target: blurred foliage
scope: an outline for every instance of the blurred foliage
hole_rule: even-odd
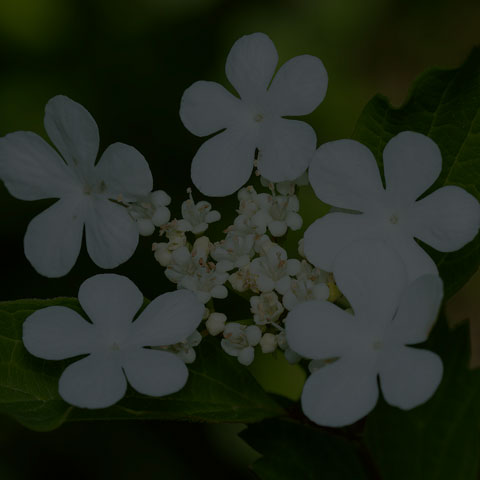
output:
[[[175,216],[189,183],[190,161],[201,142],[183,128],[177,113],[183,90],[198,79],[219,81],[229,88],[224,73],[225,58],[233,42],[242,35],[258,31],[267,32],[278,48],[281,63],[293,56],[308,53],[322,58],[329,75],[329,87],[324,103],[306,119],[314,125],[319,143],[351,136],[361,109],[374,94],[383,93],[395,104],[402,103],[414,78],[430,66],[451,67],[459,66],[473,45],[479,42],[480,2],[471,0],[220,0],[0,0],[0,135],[17,130],[32,130],[44,136],[43,110],[47,100],[60,92],[83,104],[98,122],[101,136],[101,150],[118,140],[139,148],[150,163],[157,188],[164,188],[173,198]],[[234,457],[218,456],[218,451],[237,451],[238,441],[228,428],[218,437],[205,427],[161,423],[69,424],[50,434],[31,433],[2,418],[0,428],[0,479],[28,479],[45,474],[54,479],[70,475],[74,464],[77,475],[93,479],[108,476],[127,478],[143,476],[169,478],[250,478],[243,467],[238,473]],[[78,263],[65,279],[46,279],[37,274],[24,258],[22,240],[28,222],[52,201],[23,202],[10,197],[2,185],[0,191],[3,249],[3,282],[0,300],[28,297],[75,296],[83,279],[100,272],[83,250]],[[150,299],[173,286],[164,277],[161,269],[153,260],[150,247],[152,239],[142,239],[135,257],[116,271],[129,276]],[[235,206],[235,197],[213,201],[215,208],[224,211]],[[244,465],[252,456],[238,455]],[[25,449],[31,452],[25,462]]]

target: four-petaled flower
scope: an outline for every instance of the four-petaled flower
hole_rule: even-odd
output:
[[[59,379],[59,392],[63,399],[73,405],[85,408],[104,408],[114,404],[124,396],[127,388],[127,380],[134,389],[143,394],[154,396],[164,396],[182,389],[188,379],[188,369],[176,353],[143,347],[168,346],[183,342],[194,332],[201,321],[205,309],[192,292],[181,290],[162,294],[149,304],[136,320],[132,322],[134,315],[143,305],[143,296],[137,287],[126,277],[113,274],[101,274],[90,278],[81,285],[78,295],[79,303],[90,319],[91,324],[73,310],[60,306],[48,307],[37,311],[27,318],[23,327],[23,342],[28,351],[35,356],[50,360],[60,360],[84,354],[89,355],[69,365]]]
[[[353,307],[353,315],[326,301],[314,300],[299,304],[290,312],[286,320],[287,341],[292,349],[304,357],[316,360],[333,360],[317,370],[307,379],[302,392],[302,408],[306,416],[319,425],[337,427],[350,424],[360,419],[373,409],[378,399],[377,374],[386,402],[402,409],[410,409],[427,401],[439,385],[443,372],[442,360],[432,352],[407,346],[425,341],[436,319],[443,295],[442,281],[438,275],[425,275],[410,283],[402,260],[395,251],[382,242],[364,240],[348,246],[334,263],[333,271],[338,285]]]
[[[56,96],[46,104],[44,123],[46,131],[62,157],[39,136],[31,132],[14,132],[0,139],[0,177],[12,195],[23,200],[34,200],[50,198],[60,198],[57,202],[36,217],[29,223],[24,240],[25,255],[38,272],[46,277],[60,277],[67,274],[76,262],[82,244],[83,230],[85,226],[87,251],[94,262],[102,268],[114,268],[129,259],[137,248],[139,232],[136,222],[121,203],[143,198],[151,192],[153,184],[151,172],[145,158],[133,147],[120,143],[110,145],[95,166],[99,143],[99,136],[97,124],[85,108],[64,96]]]
[[[294,57],[283,65],[272,80],[278,61],[278,56],[275,46],[266,34],[256,33],[241,38],[235,42],[227,58],[226,65],[227,78],[239,94],[240,99],[229,93],[224,87],[214,82],[198,81],[186,90],[181,101],[180,116],[187,129],[194,134],[201,137],[223,130],[201,146],[193,159],[191,171],[192,181],[201,192],[209,196],[224,196],[234,193],[249,179],[253,169],[256,149],[258,150],[258,170],[262,176],[272,182],[279,182],[297,179],[307,168],[316,147],[316,136],[314,130],[304,122],[282,118],[286,116],[296,116],[309,114],[320,104],[326,93],[328,78],[323,64],[318,58],[308,55]]]
[[[442,167],[442,158],[438,146],[429,138],[422,134],[405,131],[392,138],[387,144],[383,153],[383,161],[386,187],[384,188],[374,156],[367,147],[353,140],[342,140],[326,143],[317,150],[309,170],[310,183],[319,199],[333,206],[362,212],[357,214],[340,212],[330,213],[315,221],[307,230],[304,237],[304,251],[308,260],[316,266],[332,272],[333,261],[345,246],[361,239],[382,239],[395,249],[405,263],[410,280],[427,273],[438,273],[436,265],[426,252],[415,242],[414,237],[442,252],[450,252],[461,248],[475,237],[480,227],[480,205],[477,199],[458,186],[444,186],[424,198],[417,200],[434,182],[440,174]]]

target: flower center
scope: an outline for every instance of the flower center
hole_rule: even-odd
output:
[[[254,117],[254,121],[258,123],[262,121],[264,119],[264,115],[261,113],[257,113]]]
[[[117,342],[113,342],[110,346],[110,350],[115,351],[119,351],[120,349],[120,347],[118,343]]]
[[[379,351],[377,350],[381,350],[383,347],[383,342],[380,340],[375,340],[372,345],[373,349]]]
[[[398,223],[399,222],[399,218],[397,213],[393,213],[390,217],[389,220],[390,223],[394,225]]]

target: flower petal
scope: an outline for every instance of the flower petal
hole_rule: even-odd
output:
[[[378,224],[369,217],[363,214],[349,214],[336,212],[325,215],[317,220],[309,226],[304,235],[304,251],[307,259],[316,266],[328,272],[332,272],[334,261],[338,254],[348,245],[353,242],[365,239],[377,240],[380,236]]]
[[[414,231],[414,236],[440,251],[449,252],[460,249],[477,235],[480,227],[480,205],[477,199],[461,188],[454,186],[446,186],[437,190],[420,201],[416,202],[412,210],[412,219]]]
[[[135,349],[125,355],[123,362],[123,368],[128,380],[132,387],[140,393],[153,396],[162,396],[171,394],[178,391],[184,387],[188,378],[188,369],[182,360],[173,353],[156,350],[140,348],[142,349]]]
[[[119,401],[126,394],[127,382],[121,367],[120,358],[117,352],[109,352],[92,354],[68,366],[59,379],[59,394],[64,400],[72,405],[82,408],[96,409],[109,407]]]
[[[59,94],[48,101],[45,110],[44,124],[49,137],[70,166],[77,166],[85,174],[89,173],[95,162],[99,146],[99,134],[97,124],[91,115],[83,106],[67,97]]]
[[[296,305],[286,318],[286,338],[291,349],[306,358],[313,359],[325,359],[343,356],[351,351],[358,343],[358,338],[361,333],[358,322],[355,317],[329,302],[316,300],[318,301],[307,301]]]
[[[197,81],[186,90],[181,98],[180,115],[181,119],[185,127],[193,134],[202,137],[216,132],[222,129],[235,125],[236,121],[240,120],[242,109],[240,100],[234,96],[218,83],[205,81]]]
[[[94,263],[102,268],[107,269],[114,268],[128,260],[133,255],[138,243],[138,228],[135,222],[130,216],[125,208],[106,199],[96,199],[92,198],[88,207],[85,223],[87,249],[90,256]]]
[[[251,132],[245,132],[235,129],[228,129],[203,143],[192,160],[191,177],[194,184],[202,193],[208,196],[226,196],[232,194],[248,181],[252,172],[255,149],[255,142]]]
[[[431,329],[436,320],[441,304],[443,296],[443,284],[441,278],[437,275],[425,275],[418,278],[408,286],[402,296],[398,310],[389,329],[389,341],[393,341],[398,344],[414,344],[426,341],[429,335]]]
[[[319,425],[330,427],[340,427],[354,423],[369,413],[375,406],[378,398],[377,373],[374,367],[375,363],[372,358],[367,356],[359,358],[354,357],[342,358],[315,371],[306,381],[303,390],[301,400],[303,412],[311,420]]]
[[[83,309],[93,323],[101,328],[104,333],[110,334],[126,332],[131,324],[136,313],[141,307],[143,303],[143,295],[133,282],[126,277],[115,274],[98,274],[84,281],[80,287],[78,294],[78,299]]]
[[[411,409],[425,402],[433,395],[440,383],[443,373],[443,365],[439,356],[432,352],[408,347],[401,346],[394,349],[390,349],[383,354],[379,363],[380,382],[383,395],[387,403],[405,410]]]
[[[345,139],[326,143],[319,147],[314,156],[309,169],[309,180],[318,198],[324,202],[337,207],[359,211],[366,211],[384,203],[384,192],[381,179],[375,158],[370,150],[362,144],[353,140]]]
[[[258,169],[261,175],[272,182],[278,182],[295,179],[302,175],[306,170],[314,154],[316,146],[316,136],[314,131],[311,126],[304,122],[294,120],[279,118],[274,118],[266,120],[259,136],[257,146],[259,150]]]
[[[61,198],[50,207],[32,219],[27,228],[24,240],[24,247],[25,255],[37,272],[46,277],[60,277],[66,275],[71,269],[77,260],[81,247],[85,214],[85,203],[82,197],[72,197]]]
[[[235,88],[242,99],[251,102],[258,102],[265,94],[274,73],[278,60],[278,54],[274,45],[270,38],[266,35],[262,33],[255,33],[253,34],[244,36],[235,42],[227,57],[226,66],[226,74],[229,81]]]
[[[275,76],[268,91],[267,97],[272,110],[277,114],[281,116],[289,116],[306,115],[314,111],[323,100],[326,93],[328,82],[328,77],[327,72],[322,62],[319,58],[309,55],[302,55],[293,58],[283,64]]]
[[[391,321],[398,306],[401,297],[407,285],[407,273],[402,260],[395,250],[382,241],[364,240],[352,243],[343,250],[334,263],[333,271],[336,282],[341,291],[349,301],[358,320],[363,322],[375,329]]]
[[[34,356],[49,360],[59,360],[91,352],[97,348],[97,337],[94,326],[88,322],[77,313],[69,308],[61,306],[50,306],[36,311],[27,318],[23,324],[23,335],[22,339],[26,349]]]
[[[383,159],[387,193],[391,193],[402,204],[407,204],[414,201],[433,184],[440,174],[442,166],[441,152],[435,142],[426,136],[415,132],[405,131],[392,138],[387,144],[383,153]]]
[[[202,319],[204,311],[204,305],[199,301],[194,293],[190,291],[182,289],[160,295],[148,305],[133,324],[132,329],[131,344],[138,346],[165,346],[174,344],[185,340],[189,335],[193,333],[200,323]]]
[[[148,163],[140,152],[131,146],[121,143],[114,143],[107,148],[100,159],[95,170],[98,177],[105,182],[107,192],[114,198],[120,195],[127,201],[132,200],[148,195],[153,190],[153,181],[151,172]]]
[[[418,244],[414,239],[406,235],[399,234],[388,238],[389,243],[396,251],[400,256],[406,268],[408,277],[408,282],[411,283],[418,277],[429,274],[438,275],[438,270],[436,265],[429,255]]]
[[[79,181],[54,149],[47,144],[41,137],[31,132],[15,132],[0,139],[0,176],[12,196],[24,200],[35,200],[49,198],[59,198],[79,189],[80,185]]]

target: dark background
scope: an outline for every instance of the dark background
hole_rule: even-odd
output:
[[[191,159],[202,141],[184,129],[177,113],[182,92],[197,79],[212,80],[228,86],[224,72],[225,57],[237,37],[258,31],[267,33],[278,47],[280,64],[293,56],[308,53],[322,58],[330,77],[326,100],[307,119],[315,128],[319,143],[350,136],[363,105],[377,92],[387,95],[395,105],[403,102],[413,79],[430,66],[454,67],[460,64],[474,45],[480,43],[480,2],[472,0],[326,0],[239,1],[213,0],[0,0],[0,136],[18,130],[31,130],[45,137],[43,122],[44,107],[49,98],[62,93],[83,104],[100,125],[101,151],[117,140],[135,146],[149,161],[156,187],[166,190],[173,198],[172,216],[179,215],[179,205],[186,197]],[[117,423],[69,424],[52,433],[31,433],[7,419],[0,419],[0,479],[33,479],[45,474],[53,478],[80,476],[84,478],[132,478],[136,476],[171,479],[212,478],[247,478],[246,465],[255,455],[236,440],[234,427],[160,423]],[[24,258],[22,240],[28,222],[53,201],[25,202],[12,198],[1,184],[0,191],[2,234],[2,284],[0,300],[30,297],[75,296],[82,281],[101,270],[89,260],[84,248],[74,269],[63,279],[46,279],[37,274]],[[151,255],[151,237],[141,240],[135,257],[115,271],[128,275],[150,299],[173,288]],[[214,207],[223,212],[234,209],[235,198],[213,200]]]

